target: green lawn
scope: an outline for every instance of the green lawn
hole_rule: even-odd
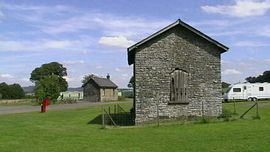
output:
[[[0,116],[0,152],[14,152],[18,151],[29,152],[81,152],[88,151],[94,152],[98,151],[127,152],[137,152],[144,151],[148,152],[153,151],[158,152],[185,151],[183,152],[192,151],[196,152],[207,151],[218,151],[223,152],[234,151],[256,152],[254,151],[266,152],[270,151],[270,102],[265,102],[260,104],[260,120],[254,120],[250,118],[255,114],[254,110],[248,114],[245,120],[239,120],[227,122],[222,122],[202,124],[187,124],[183,125],[179,124],[155,126],[148,126],[132,128],[117,128],[101,129],[101,126],[97,124],[87,124],[102,112],[100,107],[94,107],[74,110],[52,111],[45,113],[29,113],[4,115]],[[253,103],[237,103],[237,112],[240,114],[251,106]],[[224,104],[224,108],[232,110],[232,104]],[[126,108],[130,107],[125,104]]]

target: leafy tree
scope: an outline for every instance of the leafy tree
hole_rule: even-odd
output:
[[[59,81],[61,77],[59,77],[55,75],[50,75],[52,76],[48,76],[42,79],[38,82],[36,84],[35,94],[37,99],[40,101],[46,98],[47,96],[50,100],[57,101],[55,100],[59,97],[61,90],[61,86],[59,84],[60,81]]]
[[[9,88],[8,84],[7,84],[4,82],[0,84],[0,92],[2,95],[2,99],[10,99],[10,95]]]
[[[66,91],[68,87],[68,83],[67,82],[63,77],[67,75],[66,68],[61,64],[57,62],[53,62],[45,64],[44,64],[40,67],[35,68],[32,72],[31,75],[30,80],[35,83],[36,87],[35,92],[36,97],[38,100],[42,100],[47,97],[52,100],[56,100],[57,98],[60,94],[60,92]]]
[[[224,82],[222,82],[222,88],[228,88],[231,84]]]
[[[222,82],[222,94],[225,94],[229,89],[230,84],[225,82]]]
[[[92,76],[93,78],[94,74],[88,74],[90,75],[86,75],[84,76],[82,81],[81,81],[83,84],[87,82],[87,81],[91,79]]]
[[[256,82],[256,77],[248,77],[245,79],[247,82],[254,83]]]
[[[61,64],[57,62],[52,62],[50,63],[44,64],[40,67],[34,69],[31,74],[30,80],[33,82],[40,81],[41,79],[46,77],[47,76],[56,75],[60,77],[67,76],[66,68]]]
[[[266,82],[270,82],[270,71],[264,71],[263,74],[256,77],[248,77],[247,76],[246,81],[252,83],[260,82],[261,83]]]
[[[19,84],[15,84],[9,85],[5,83],[1,83],[0,86],[0,90],[1,98],[4,99],[20,99],[24,97],[25,96],[24,92],[22,88]]]
[[[135,86],[135,82],[134,77],[133,75],[130,79],[129,84],[128,82],[128,87],[131,88],[133,88]]]
[[[11,84],[13,85],[9,85],[10,100],[11,99],[20,99],[24,97],[25,95],[24,91],[20,85],[18,84]]]

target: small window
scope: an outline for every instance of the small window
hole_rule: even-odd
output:
[[[245,86],[242,88],[245,90],[248,88]]]
[[[233,92],[241,92],[241,88],[233,88]]]
[[[264,88],[263,87],[259,87],[259,91],[264,91]]]

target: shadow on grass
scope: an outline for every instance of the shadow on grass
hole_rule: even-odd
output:
[[[99,115],[94,118],[95,119],[90,120],[87,124],[98,124],[102,125],[102,115],[101,114]]]
[[[130,113],[119,113],[117,114],[110,114],[110,117],[106,114],[105,116],[104,114],[104,121],[105,125],[114,125],[114,123],[118,126],[133,126],[135,123],[134,119]],[[91,120],[86,124],[98,124],[102,125],[102,116],[101,114],[97,116],[93,119]],[[112,120],[110,118],[112,118],[114,122],[113,124]]]

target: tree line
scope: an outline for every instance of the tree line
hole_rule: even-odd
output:
[[[18,84],[13,84],[9,85],[3,82],[4,83],[0,83],[0,99],[20,99],[25,97],[25,95],[24,91],[20,85]]]
[[[270,71],[264,71],[263,74],[256,77],[257,76],[253,77],[248,77],[245,79],[247,82],[254,83],[258,82],[261,83],[266,82],[270,82]]]

